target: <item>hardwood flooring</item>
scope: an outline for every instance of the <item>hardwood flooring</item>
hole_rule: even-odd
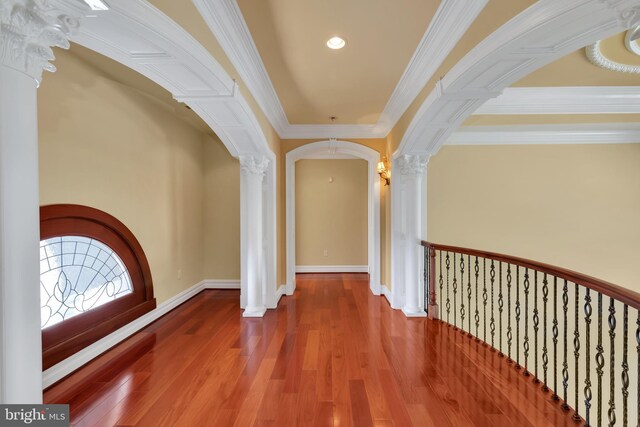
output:
[[[283,297],[277,310],[269,310],[263,319],[244,319],[238,306],[239,292],[223,290],[203,292],[45,393],[45,403],[70,403],[72,425],[83,426],[408,426],[532,426],[577,425],[546,394],[487,347],[436,321],[425,319],[408,319],[399,311],[391,309],[384,297],[373,296],[368,289],[368,276],[357,274],[326,274],[322,275],[299,275],[295,296]]]

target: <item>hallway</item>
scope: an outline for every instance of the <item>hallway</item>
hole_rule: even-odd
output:
[[[385,298],[373,296],[368,289],[368,276],[363,274],[298,275],[296,296],[283,298],[277,310],[267,312],[263,319],[242,319],[236,291],[216,290],[201,293],[130,339],[143,345],[146,350],[135,357],[125,357],[98,376],[93,376],[74,397],[69,394],[68,385],[88,374],[93,366],[114,358],[106,354],[45,393],[45,403],[71,403],[71,425],[214,426],[290,426],[294,425],[377,426],[407,425],[428,426],[518,426],[575,425],[550,399],[493,352],[449,327],[426,319],[408,319],[399,311],[391,310]]]

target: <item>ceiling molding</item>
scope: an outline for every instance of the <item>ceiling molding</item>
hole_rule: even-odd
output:
[[[227,55],[258,104],[280,137],[284,139],[295,138],[384,138],[420,92],[488,2],[488,0],[448,0],[441,3],[389,100],[378,122],[371,125],[344,124],[338,125],[320,125],[290,124],[271,81],[236,0],[192,0],[198,10]]]
[[[566,144],[605,144],[640,143],[640,124],[600,123],[596,124],[539,125],[480,126],[465,126],[452,133],[445,145],[519,145],[532,144],[543,145]]]
[[[502,26],[482,41],[455,65],[428,96],[412,120],[394,156],[418,153],[435,154],[456,128],[488,100],[498,96],[500,92],[531,72],[575,50],[620,32],[632,26],[640,15],[637,0],[562,0],[539,0]],[[432,123],[444,123],[447,127],[434,127]]]
[[[204,47],[185,30],[159,10],[144,0],[109,0],[110,10],[97,12],[91,17],[84,19],[77,34],[72,37],[73,41],[112,59],[136,71],[168,90],[175,99],[186,104],[208,124],[235,158],[244,153],[257,153],[274,156],[254,113],[236,86],[234,81]]]
[[[611,71],[627,73],[638,74],[640,73],[640,66],[619,63],[609,59],[602,53],[600,47],[601,41],[597,41],[597,42],[587,47],[586,52],[587,57],[591,63],[597,66]]]
[[[568,114],[635,114],[640,113],[640,86],[619,86],[583,87],[526,87],[506,88],[501,95],[496,98],[488,100],[472,114],[477,115]]]
[[[385,107],[378,124],[387,129],[387,134],[404,113],[453,49],[467,30],[487,4],[488,0],[461,0],[456,1],[442,1],[402,76]]]

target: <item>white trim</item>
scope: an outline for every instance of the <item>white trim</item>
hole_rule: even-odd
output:
[[[274,296],[274,300],[272,304],[268,304],[267,307],[269,309],[276,309],[282,296],[286,295],[286,284],[281,284],[275,292]]]
[[[640,86],[617,86],[583,87],[526,87],[506,88],[501,95],[486,102],[472,114],[477,115],[508,115],[541,114],[640,114]]]
[[[203,289],[233,289],[240,290],[240,280],[214,280],[208,279],[203,281]]]
[[[240,280],[222,280],[208,279],[200,282],[158,305],[155,309],[101,339],[43,372],[43,388],[47,388],[73,372],[150,324],[185,302],[207,289],[229,289],[240,290]],[[281,285],[276,292],[275,307],[268,308],[276,308],[281,296],[285,293],[285,285]]]
[[[536,125],[490,126],[466,126],[451,134],[446,143],[448,145],[513,145],[536,144],[548,145],[553,144],[605,144],[640,143],[640,124],[632,123],[596,123],[598,124]]]
[[[600,48],[601,41],[597,41],[597,42],[587,47],[586,52],[587,57],[591,63],[599,67],[612,71],[625,73],[638,74],[640,73],[640,66],[619,63],[608,58],[603,54]]]
[[[347,124],[343,125],[307,125],[290,124],[272,83],[236,0],[193,0],[193,2],[258,104],[276,131],[282,139],[300,138],[304,139],[327,138],[384,138],[420,92],[488,2],[488,0],[450,0],[441,2],[436,12],[387,103],[377,123],[370,125]]]
[[[287,295],[292,295],[295,290],[295,275],[296,271],[295,248],[295,162],[302,159],[315,157],[326,154],[329,159],[333,155],[339,157],[347,155],[367,160],[368,165],[368,270],[370,274],[370,286],[372,293],[379,295],[380,289],[380,179],[376,171],[377,164],[380,160],[380,154],[376,151],[363,145],[345,141],[333,140],[327,140],[306,144],[291,151],[286,154],[285,176],[286,192],[286,261]]]
[[[499,96],[502,90],[537,69],[565,55],[589,44],[624,30],[632,25],[636,14],[637,0],[604,1],[600,0],[539,0],[509,21],[482,41],[468,53],[441,79],[414,116],[394,156],[415,153],[435,154],[464,120],[489,99]]]
[[[189,33],[159,10],[145,0],[109,0],[110,9],[84,19],[77,34],[72,37],[73,41],[121,63],[145,76],[170,92],[175,99],[186,104],[208,124],[235,158],[245,152],[257,152],[268,156],[271,151],[268,142],[251,108],[231,77],[211,54]]]
[[[53,366],[43,372],[43,388],[46,388],[63,378],[129,337],[154,321],[165,315],[170,311],[192,298],[202,291],[205,287],[206,281],[202,281],[158,305],[155,309],[138,318],[103,338],[88,346]]]
[[[295,269],[296,273],[368,273],[369,270],[368,265],[298,265]]]
[[[381,295],[383,295],[391,306],[392,306],[392,302],[391,304],[392,298],[392,293],[390,289],[384,284],[382,284],[381,287]]]

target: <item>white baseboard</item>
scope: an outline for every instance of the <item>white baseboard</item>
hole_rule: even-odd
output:
[[[204,289],[240,289],[240,280],[213,280],[209,279],[203,281],[204,285]]]
[[[272,309],[278,308],[277,307],[282,296],[286,294],[286,285],[280,285],[280,287],[276,290],[274,303],[267,307],[267,308]]]
[[[386,285],[382,284],[381,287],[381,295],[382,295],[386,298],[390,305],[392,305],[391,300],[391,295],[392,297],[391,291]]]
[[[368,265],[306,265],[304,266],[296,266],[296,273],[369,273]]]
[[[155,309],[138,318],[55,365],[51,367],[43,372],[43,388],[47,388],[71,373],[129,337],[138,331],[196,295],[205,289],[205,281],[202,281],[158,305]]]

